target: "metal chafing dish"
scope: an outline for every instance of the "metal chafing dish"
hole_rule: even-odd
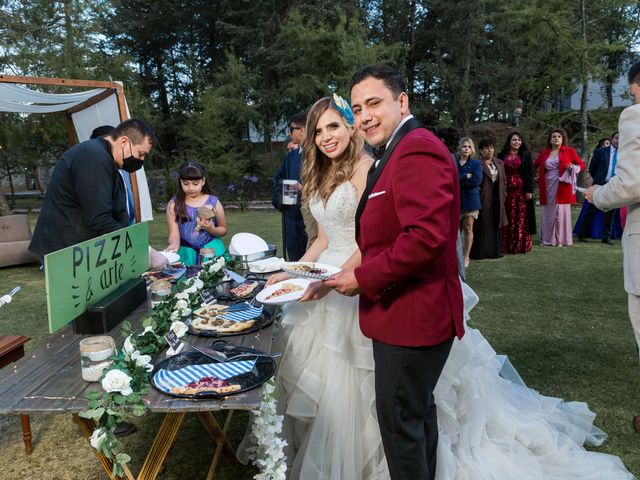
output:
[[[265,251],[246,255],[236,255],[229,253],[230,257],[235,262],[236,268],[249,270],[249,263],[255,261],[268,258],[275,257],[277,252],[277,247],[273,244],[267,244],[269,248]]]

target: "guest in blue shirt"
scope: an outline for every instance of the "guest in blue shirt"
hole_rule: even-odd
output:
[[[473,141],[468,137],[462,137],[459,142],[456,159],[459,175],[461,202],[461,214],[460,229],[464,236],[463,248],[464,260],[464,266],[468,267],[469,263],[470,253],[473,242],[473,227],[474,221],[479,217],[479,211],[482,207],[480,200],[480,187],[482,180],[482,165],[480,161],[472,158],[475,153],[475,147]]]
[[[306,251],[307,241],[307,235],[301,209],[301,189],[300,178],[302,163],[301,148],[297,147],[287,153],[274,177],[274,189],[272,201],[273,206],[282,212],[283,230],[283,240],[289,261],[298,261]],[[301,146],[305,135],[306,115],[304,111],[291,116],[290,128],[291,142]],[[283,180],[296,181],[295,185],[286,185],[285,187],[291,190],[297,190],[294,204],[283,204],[282,199]]]

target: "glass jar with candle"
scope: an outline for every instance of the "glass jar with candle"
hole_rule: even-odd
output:
[[[200,258],[201,264],[203,264],[207,262],[213,261],[215,257],[215,249],[211,248],[201,248],[200,251]]]
[[[103,371],[113,365],[113,360],[108,359],[115,354],[115,342],[111,336],[101,335],[103,336],[95,336],[82,339],[79,343],[82,379],[89,382],[98,382],[103,373]]]
[[[150,286],[151,298],[151,303],[152,307],[157,305],[168,299],[171,294],[171,283],[166,280],[157,280],[152,282]]]

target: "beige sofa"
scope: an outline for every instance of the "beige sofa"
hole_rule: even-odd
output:
[[[36,255],[28,251],[28,247],[31,239],[31,231],[27,215],[10,215],[8,216],[0,216],[0,267],[38,262],[39,260]]]

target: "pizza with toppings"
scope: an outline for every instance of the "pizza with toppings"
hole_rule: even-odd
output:
[[[184,386],[171,388],[172,393],[184,395],[194,395],[203,392],[214,392],[220,394],[224,394],[234,392],[240,390],[241,386],[237,384],[231,384],[227,381],[218,379],[214,377],[204,377],[199,380],[189,383]]]
[[[313,274],[318,275],[323,275],[327,273],[327,270],[323,268],[320,268],[313,264],[295,264],[288,267],[290,269],[296,272],[301,272]]]
[[[219,317],[207,318],[200,317],[202,318],[197,318],[192,321],[192,328],[199,330],[205,330],[220,333],[231,333],[240,332],[250,328],[255,324],[255,319],[252,319],[244,321],[239,321],[227,320]]]
[[[278,289],[273,292],[264,299],[267,300],[271,300],[275,298],[289,294],[298,291],[305,289],[303,287],[298,285],[289,283],[285,283]]]
[[[255,291],[259,284],[257,281],[250,283],[245,283],[241,284],[234,288],[230,289],[230,293],[236,296],[241,298],[245,298],[251,295]]]

